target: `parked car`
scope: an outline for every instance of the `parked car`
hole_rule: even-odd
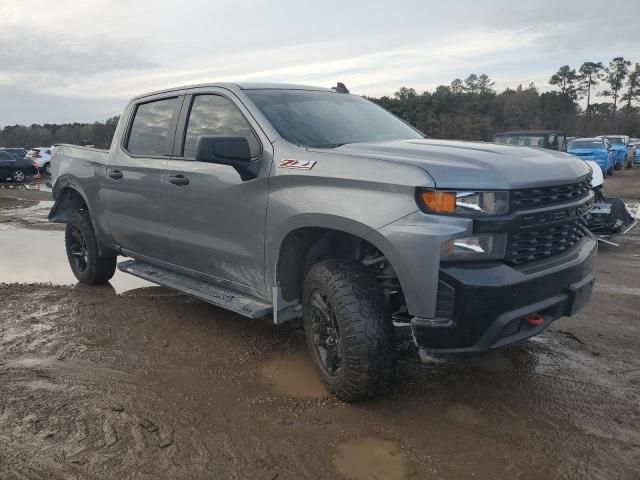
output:
[[[640,139],[638,138],[633,138],[632,137],[631,142],[634,146],[634,164],[640,164]]]
[[[584,226],[592,206],[591,169],[576,157],[553,151],[458,141],[432,140],[383,109],[337,84],[336,90],[275,84],[215,84],[173,89],[137,97],[125,108],[109,151],[69,145],[57,145],[52,159],[55,203],[48,218],[66,224],[66,247],[71,269],[80,283],[106,283],[114,274],[118,254],[133,258],[117,265],[120,270],[162,284],[250,318],[270,316],[276,325],[301,316],[309,351],[328,390],[344,401],[355,401],[382,392],[393,374],[397,340],[412,339],[424,359],[433,355],[491,351],[521,342],[539,333],[561,316],[574,314],[588,302],[594,282],[596,239]]]
[[[40,171],[48,175],[51,175],[51,151],[50,147],[37,147],[29,150],[27,154],[27,158],[35,161]]]
[[[26,158],[27,150],[23,148],[20,148],[8,147],[6,148],[0,148],[0,151],[4,151],[20,158]]]
[[[579,157],[584,160],[591,160],[598,164],[605,176],[613,173],[615,164],[615,156],[616,154],[607,138],[601,137],[595,137],[591,138],[577,138],[569,143],[567,151],[568,153]]]
[[[38,171],[36,166],[32,161],[15,156],[5,151],[0,150],[0,178],[5,180],[9,179],[15,182],[20,183],[24,182],[28,176],[34,175]]]
[[[581,157],[593,169],[593,175],[591,185],[596,199],[587,223],[589,230],[597,236],[598,240],[618,246],[609,240],[612,236],[626,233],[636,224],[636,220],[623,200],[617,197],[605,197],[603,189],[605,170],[605,151],[608,171],[612,173],[615,152],[610,147],[606,138],[597,137],[577,139],[570,143],[568,153]]]
[[[565,152],[567,145],[566,136],[564,132],[555,130],[517,130],[498,133],[494,136],[494,143],[512,145],[536,147],[560,151]]]
[[[601,137],[609,140],[615,152],[615,169],[629,168],[633,168],[633,160],[635,153],[635,149],[630,143],[630,138],[626,135],[602,135]]]

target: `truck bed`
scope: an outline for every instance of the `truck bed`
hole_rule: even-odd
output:
[[[52,182],[55,182],[56,178],[61,174],[70,171],[77,172],[89,166],[93,169],[93,165],[107,165],[109,150],[69,144],[56,144],[53,149],[51,162],[52,168]]]

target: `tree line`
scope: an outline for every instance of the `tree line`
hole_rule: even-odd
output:
[[[550,77],[549,83],[555,90],[541,93],[533,83],[526,86],[519,85],[516,89],[508,88],[500,93],[495,91],[493,81],[485,74],[472,74],[463,79],[454,79],[451,84],[438,86],[432,91],[417,92],[414,88],[401,87],[393,96],[369,98],[394,113],[430,136],[437,138],[476,140],[491,140],[495,132],[520,129],[561,129],[571,136],[589,136],[617,133],[640,137],[640,109],[637,105],[640,100],[640,64],[616,56],[606,67],[602,62],[585,62],[577,69],[567,65],[562,66]],[[586,107],[582,108],[578,101],[586,99]]]
[[[601,62],[584,62],[579,68],[563,65],[550,77],[549,83],[555,90],[541,93],[533,83],[526,86],[518,85],[516,89],[509,88],[499,93],[494,88],[494,81],[486,74],[470,74],[464,80],[457,78],[448,85],[437,86],[433,91],[418,92],[413,88],[402,87],[391,96],[369,98],[434,138],[477,140],[491,140],[496,132],[513,129],[560,129],[572,136],[588,136],[617,133],[640,137],[640,64],[616,56],[606,66]],[[0,146],[17,147],[47,146],[57,143],[69,143],[109,148],[119,117],[115,115],[104,122],[86,123],[5,126],[0,132]],[[587,100],[583,109],[578,101]]]
[[[21,147],[25,148],[50,146],[59,143],[66,143],[82,145],[92,145],[99,148],[109,148],[120,116],[114,116],[103,122],[85,123],[47,124],[34,124],[30,126],[19,125],[5,126],[0,132],[0,146],[7,147]]]

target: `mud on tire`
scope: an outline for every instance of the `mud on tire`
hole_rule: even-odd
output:
[[[98,242],[95,235],[88,211],[84,210],[78,210],[66,225],[65,232],[65,241],[68,260],[74,274],[81,283],[96,285],[105,283],[113,277],[116,267],[116,256],[104,257],[99,256]]]
[[[379,395],[393,378],[396,352],[394,330],[381,288],[373,275],[359,262],[347,260],[326,260],[313,265],[306,276],[303,288],[303,320],[307,345],[322,380],[329,392],[345,402],[353,402]],[[333,340],[334,348],[329,354],[330,340],[323,337],[323,320],[329,317],[336,328],[338,340]],[[330,355],[338,357],[329,362]]]

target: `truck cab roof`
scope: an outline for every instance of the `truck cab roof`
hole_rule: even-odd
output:
[[[319,91],[332,92],[337,93],[331,88],[311,86],[307,85],[280,83],[246,82],[214,82],[208,83],[185,85],[177,87],[150,92],[134,97],[132,101],[165,93],[175,92],[179,91],[210,87],[215,88],[224,88],[230,90],[298,90]]]

